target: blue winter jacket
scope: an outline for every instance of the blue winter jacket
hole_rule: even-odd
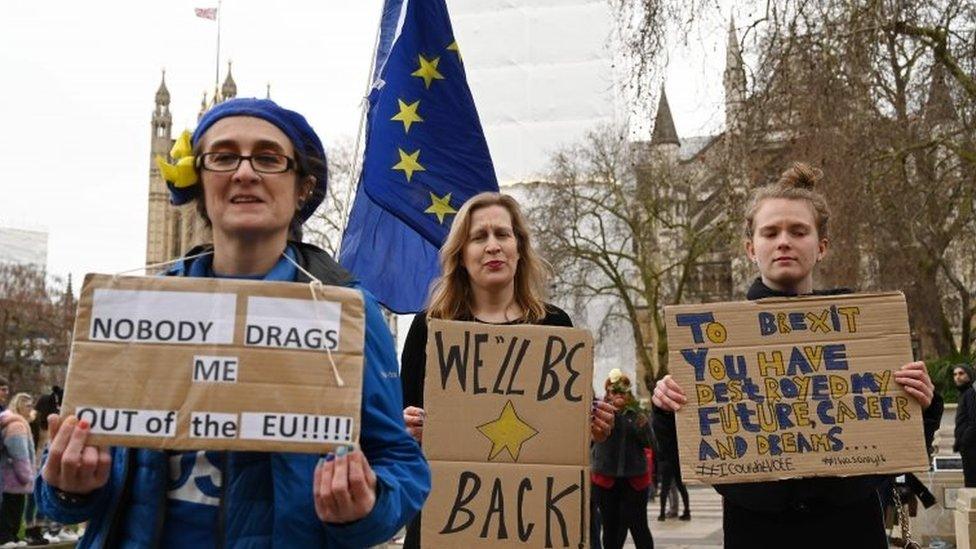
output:
[[[246,549],[276,547],[366,547],[387,541],[420,510],[430,489],[430,470],[417,443],[407,434],[403,423],[399,376],[393,341],[375,299],[363,290],[366,315],[365,352],[360,445],[377,477],[377,497],[374,508],[366,517],[348,524],[324,524],[314,511],[312,482],[319,455],[290,453],[226,452],[216,538],[223,547]],[[112,448],[112,472],[106,486],[77,502],[59,498],[54,488],[39,479],[34,493],[40,510],[55,521],[69,524],[90,521],[79,548],[100,547],[149,548],[157,546],[161,538],[167,498],[167,461],[165,452],[117,447]],[[325,252],[307,244],[289,243],[289,253],[306,269],[325,283],[357,287],[352,280]],[[264,279],[306,282],[310,279],[283,258]],[[169,275],[208,276],[210,259],[181,262]]]

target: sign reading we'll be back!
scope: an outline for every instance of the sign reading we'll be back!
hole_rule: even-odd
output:
[[[669,351],[669,370],[688,396],[688,404],[676,414],[682,475],[712,484],[816,476],[843,476],[928,470],[920,406],[894,381],[894,372],[912,360],[906,304],[902,293],[882,294],[859,294],[666,307],[665,311]]]
[[[428,327],[427,358],[424,401],[427,413],[423,439],[424,451],[431,465],[432,489],[422,514],[422,537],[425,547],[447,548],[560,547],[586,547],[588,542],[590,415],[592,404],[593,339],[586,330],[532,325],[492,325],[474,322],[431,320]]]
[[[364,307],[359,291],[328,286],[312,289],[308,284],[221,279],[87,275],[81,294],[74,332],[63,412],[90,422],[92,443],[167,449],[242,450],[318,452],[339,444],[352,444],[358,440],[363,365]]]

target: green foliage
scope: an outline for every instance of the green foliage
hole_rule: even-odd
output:
[[[946,403],[953,403],[957,402],[958,393],[953,380],[953,369],[957,364],[964,363],[971,365],[976,361],[976,355],[956,354],[927,361],[925,362],[930,376],[935,386],[935,390],[941,395]]]

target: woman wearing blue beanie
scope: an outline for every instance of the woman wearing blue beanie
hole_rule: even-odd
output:
[[[51,449],[35,491],[40,510],[62,523],[90,522],[79,547],[366,547],[387,541],[420,510],[430,488],[430,470],[416,442],[404,431],[397,363],[392,339],[374,298],[363,290],[366,314],[360,451],[343,447],[322,459],[312,454],[243,452],[168,452],[123,448],[98,448],[85,444],[91,426],[73,417],[50,416]],[[303,117],[268,100],[235,99],[219,104],[203,116],[191,138],[186,134],[173,149],[174,165],[160,164],[174,204],[196,201],[200,213],[213,229],[213,244],[192,250],[167,275],[310,282],[309,274],[327,284],[357,287],[352,277],[319,248],[300,242],[300,228],[323,200],[327,184],[326,156],[321,141]]]

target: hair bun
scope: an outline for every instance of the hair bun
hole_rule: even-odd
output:
[[[823,176],[823,172],[819,169],[802,162],[794,162],[791,167],[782,173],[778,182],[778,186],[782,188],[793,188],[813,190]]]

